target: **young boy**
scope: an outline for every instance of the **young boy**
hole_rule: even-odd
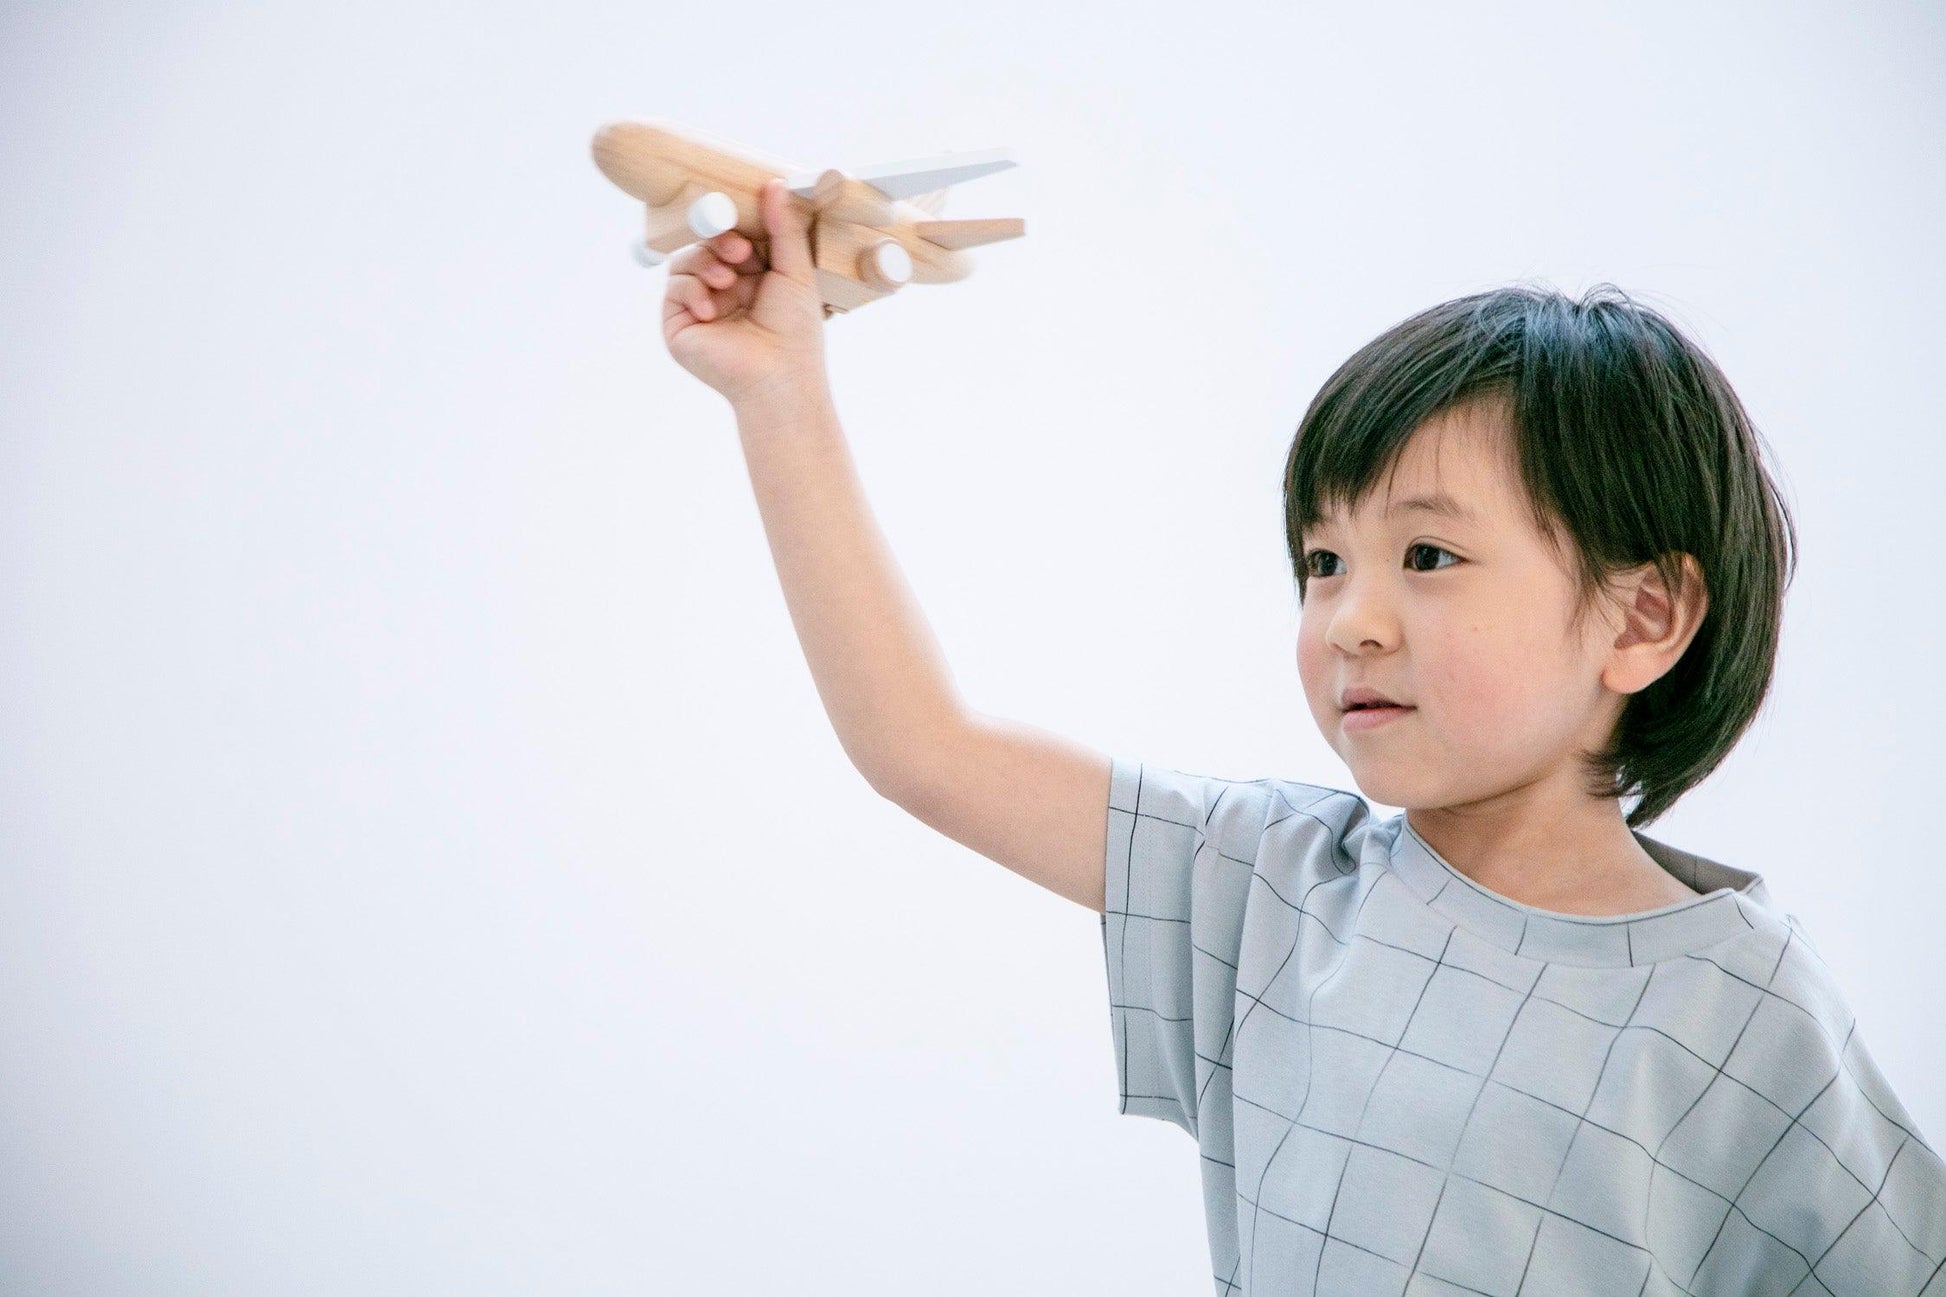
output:
[[[822,328],[803,205],[774,183],[763,196],[767,249],[732,231],[675,258],[664,308],[665,339],[676,361],[729,398],[792,619],[843,747],[872,787],[944,834],[1101,914],[1121,1111],[1175,1122],[1199,1142],[1216,1294],[1946,1294],[1946,1170],[1875,1066],[1838,988],[1793,916],[1776,911],[1759,874],[1680,851],[1638,832],[1719,764],[1756,714],[1770,681],[1794,533],[1742,408],[1715,365],[1661,317],[1610,290],[1575,300],[1520,287],[1426,310],[1361,349],[1325,384],[1299,426],[1285,470],[1286,525],[1303,607],[1296,659],[1313,716],[1366,795],[1406,810],[1379,822],[1359,794],[1280,779],[1228,781],[1106,756],[966,708],[867,508],[824,382]]]

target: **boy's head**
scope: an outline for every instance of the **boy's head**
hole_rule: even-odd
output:
[[[1302,607],[1297,659],[1312,715],[1369,796],[1405,808],[1471,804],[1539,783],[1573,779],[1590,798],[1640,797],[1626,822],[1646,826],[1717,766],[1754,718],[1769,689],[1796,540],[1793,522],[1760,457],[1760,439],[1720,370],[1666,319],[1607,285],[1576,299],[1520,285],[1446,302],[1400,323],[1358,351],[1328,379],[1299,424],[1285,469],[1286,530]],[[1342,691],[1363,685],[1412,708],[1379,725],[1346,727]],[[1393,506],[1443,493],[1469,517]]]

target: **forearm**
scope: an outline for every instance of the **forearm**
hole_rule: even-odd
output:
[[[880,793],[895,797],[914,755],[963,710],[948,665],[871,512],[822,374],[735,404],[739,438],[786,603],[822,703],[844,750],[864,778]]]

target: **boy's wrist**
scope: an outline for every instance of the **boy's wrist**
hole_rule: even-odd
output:
[[[731,398],[731,404],[739,420],[797,413],[810,406],[828,403],[830,399],[828,383],[822,370],[801,370],[791,369],[780,373]]]

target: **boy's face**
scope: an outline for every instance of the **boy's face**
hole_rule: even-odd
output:
[[[1495,403],[1475,403],[1447,411],[1423,424],[1400,454],[1389,480],[1384,475],[1350,515],[1334,514],[1302,536],[1307,581],[1296,654],[1307,702],[1321,730],[1371,800],[1397,807],[1432,808],[1475,802],[1527,785],[1577,779],[1575,753],[1599,748],[1611,734],[1626,697],[1604,687],[1601,677],[1621,623],[1593,615],[1581,635],[1569,636],[1576,581],[1537,530],[1521,494],[1504,409]],[[1341,693],[1362,685],[1409,707],[1376,725],[1347,724]],[[1472,516],[1453,517],[1405,505],[1412,499],[1444,495]]]

